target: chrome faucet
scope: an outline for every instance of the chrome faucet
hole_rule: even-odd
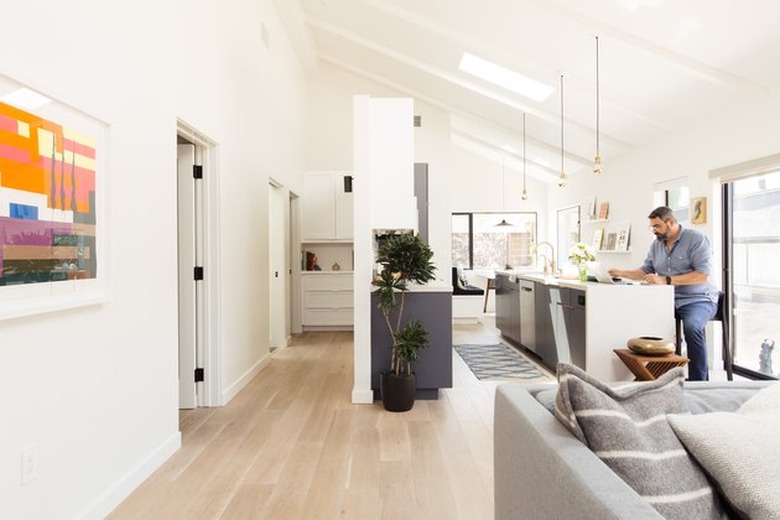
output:
[[[536,247],[537,249],[537,256],[542,256],[544,259],[544,275],[551,274],[556,275],[556,267],[554,247],[550,242],[546,241],[542,241],[537,243]],[[548,246],[550,250],[550,259],[548,264],[546,255],[539,255],[539,248],[544,245]]]

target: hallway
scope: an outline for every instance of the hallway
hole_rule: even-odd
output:
[[[412,411],[400,415],[383,411],[381,404],[353,405],[349,401],[352,385],[352,334],[348,332],[320,332],[297,335],[287,348],[275,352],[269,365],[236,398],[223,408],[206,408],[181,412],[182,448],[113,512],[109,519],[325,519],[338,518],[367,519],[489,519],[493,517],[493,451],[492,432],[494,384],[479,382],[458,356],[453,356],[454,388],[442,391],[438,401],[417,401]],[[457,325],[453,334],[455,342],[489,342],[498,338],[481,325]]]

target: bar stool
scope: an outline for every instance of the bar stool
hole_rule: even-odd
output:
[[[728,320],[728,315],[725,294],[723,291],[719,292],[716,313],[710,321],[720,321],[722,326],[722,354],[728,381],[733,381],[732,358]],[[675,343],[677,356],[681,354],[682,333],[682,319],[676,318],[676,339]]]
[[[487,278],[487,280],[484,292],[483,313],[487,312],[488,301],[489,293],[492,290],[495,294],[495,289],[496,287],[494,278]]]

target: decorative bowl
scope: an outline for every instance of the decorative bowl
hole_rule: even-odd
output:
[[[641,336],[629,339],[627,342],[627,347],[634,353],[642,355],[657,355],[659,356],[674,353],[675,349],[675,345],[667,341],[660,337],[654,336]]]

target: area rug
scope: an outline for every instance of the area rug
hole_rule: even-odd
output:
[[[503,344],[468,344],[454,345],[453,347],[477,378],[482,380],[493,379],[511,379],[545,381],[551,381],[550,377],[538,368],[516,349],[502,343]]]

